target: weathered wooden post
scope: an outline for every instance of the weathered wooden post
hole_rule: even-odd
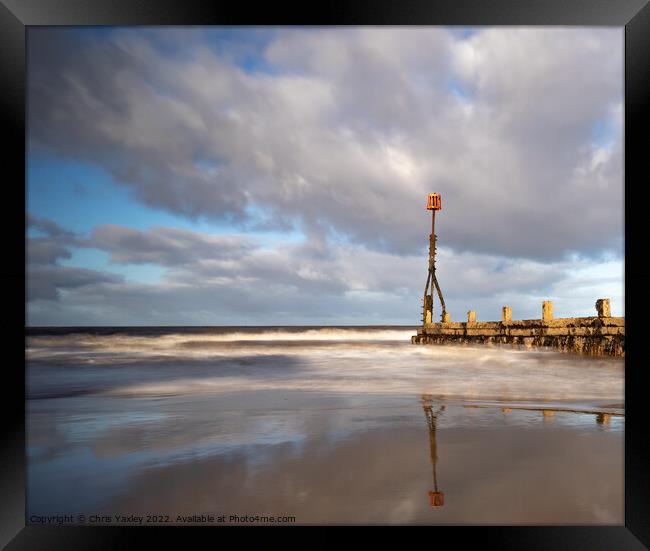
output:
[[[551,301],[543,301],[542,306],[542,320],[545,321],[551,321],[553,318],[553,302]]]
[[[512,308],[508,306],[503,306],[502,311],[502,322],[508,322],[512,321]]]
[[[424,304],[425,311],[424,322],[426,324],[432,324],[432,305],[433,301],[431,295],[425,295]]]
[[[472,310],[471,310],[467,312],[467,322],[470,323],[476,322],[476,312]]]
[[[610,299],[606,298],[607,299],[598,299],[596,302],[596,308],[599,318],[607,318],[611,317]]]

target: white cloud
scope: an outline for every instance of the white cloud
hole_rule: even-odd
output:
[[[342,29],[279,30],[262,54],[271,71],[250,72],[192,39],[186,47],[188,55],[171,59],[143,35],[125,30],[101,46],[72,50],[52,47],[63,30],[33,30],[30,65],[30,123],[34,144],[102,164],[132,189],[139,201],[191,217],[204,215],[248,226],[261,222],[250,218],[251,208],[266,215],[265,225],[297,223],[311,233],[338,232],[367,247],[405,254],[416,252],[424,223],[422,204],[425,193],[434,190],[444,193],[446,243],[456,249],[535,258],[561,258],[567,251],[618,248],[622,231],[622,163],[620,154],[622,85],[622,32],[618,29],[493,28],[463,38],[442,28],[352,28]],[[593,125],[609,117],[614,122],[611,152],[589,149]],[[457,81],[468,95],[460,100],[452,89]],[[583,185],[591,180],[606,202]]]

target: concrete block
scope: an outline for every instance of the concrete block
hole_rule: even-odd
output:
[[[467,312],[467,319],[468,323],[476,322],[476,312],[471,310]]]
[[[595,304],[598,315],[598,317],[603,318],[607,318],[611,317],[610,299],[598,299]]]
[[[502,309],[502,321],[505,322],[512,321],[512,308],[508,306],[504,306]]]
[[[545,321],[551,321],[553,318],[553,302],[551,301],[543,301],[542,306],[542,320]]]

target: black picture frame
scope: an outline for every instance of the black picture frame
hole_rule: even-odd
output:
[[[151,0],[0,0],[0,127],[6,136],[2,166],[5,195],[14,188],[17,192],[5,205],[3,217],[6,259],[0,272],[5,292],[2,331],[9,352],[3,372],[4,381],[0,476],[3,505],[0,517],[0,543],[8,549],[118,549],[151,543],[153,528],[101,527],[53,527],[25,526],[25,426],[24,411],[25,241],[24,210],[25,155],[26,27],[42,25],[361,25],[554,25],[625,27],[625,288],[626,338],[625,527],[582,526],[548,527],[436,527],[436,542],[442,532],[453,537],[454,546],[463,546],[467,539],[479,538],[482,547],[493,549],[576,549],[605,550],[642,549],[650,547],[650,458],[649,449],[650,433],[645,422],[645,391],[648,387],[648,370],[643,360],[643,319],[650,274],[644,255],[646,246],[643,228],[649,193],[644,167],[650,97],[650,7],[647,0],[457,0],[436,2],[424,0],[377,0],[312,4],[218,2]],[[197,530],[162,528],[166,543],[186,542]]]

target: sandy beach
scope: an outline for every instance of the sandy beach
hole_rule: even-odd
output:
[[[36,524],[43,515],[72,515],[72,523],[117,524],[203,524],[208,517],[216,524],[623,524],[623,440],[624,434],[623,361],[579,357],[550,351],[498,348],[413,346],[401,340],[402,329],[380,329],[363,332],[318,332],[278,330],[259,333],[210,332],[113,335],[31,335],[28,344],[28,520]]]

